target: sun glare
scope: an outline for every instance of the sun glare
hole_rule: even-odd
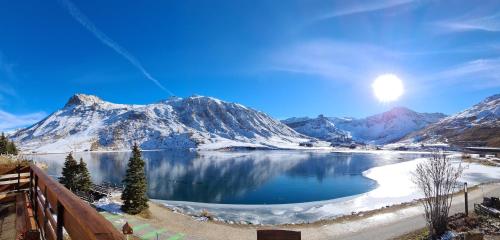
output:
[[[379,101],[384,102],[391,102],[396,100],[403,94],[404,90],[402,81],[394,74],[385,74],[377,77],[373,83],[372,82],[372,87],[375,95]]]

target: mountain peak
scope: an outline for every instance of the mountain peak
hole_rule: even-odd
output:
[[[405,113],[412,112],[410,113],[416,112],[406,107],[400,106],[396,106],[398,107],[394,107],[390,110],[387,112],[400,113]]]
[[[202,101],[213,101],[218,103],[222,103],[223,101],[219,99],[212,97],[205,96],[199,95],[195,95],[197,94],[193,95],[187,98],[187,99],[191,100],[195,100],[196,99]]]
[[[69,99],[65,106],[66,107],[76,105],[87,105],[87,106],[96,104],[101,103],[104,101],[98,97],[94,95],[80,94],[75,94]]]
[[[494,101],[500,99],[500,94],[496,94],[488,97],[484,100],[482,101],[485,102],[489,102]]]
[[[173,98],[164,102],[141,105],[117,104],[104,101],[96,96],[81,94],[76,94],[69,99],[65,108],[57,111],[38,123],[15,133],[11,138],[23,145],[25,151],[48,152],[58,152],[94,150],[119,150],[128,149],[136,142],[144,149],[199,149],[244,148],[291,148],[311,139],[294,131],[285,125],[263,113],[240,105],[222,101],[215,98],[196,96],[185,98]]]

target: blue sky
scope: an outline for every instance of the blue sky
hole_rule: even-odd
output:
[[[433,1],[390,0],[376,1],[263,1],[259,0],[247,1],[230,0],[224,1],[102,1],[92,0],[0,1],[0,129],[10,129],[32,123],[63,106],[69,97],[75,93],[95,94],[106,100],[121,103],[148,103],[168,98],[172,94],[183,97],[195,94],[211,96],[225,100],[240,103],[265,112],[276,118],[319,115],[364,117],[387,110],[394,106],[405,106],[420,112],[441,112],[452,114],[500,91],[500,1]],[[397,102],[381,103],[373,96],[371,85],[376,76],[392,72],[404,81],[405,93]]]

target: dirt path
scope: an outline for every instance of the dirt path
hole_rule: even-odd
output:
[[[423,208],[418,204],[407,206],[399,206],[393,207],[362,216],[350,217],[332,221],[309,224],[286,226],[272,227],[274,228],[294,230],[302,232],[302,238],[310,240],[335,239],[350,239],[354,240],[363,239],[369,239],[375,236],[378,239],[390,239],[421,228],[425,227],[425,221],[423,215]],[[138,217],[128,216],[136,219],[142,224],[146,223],[157,229],[164,229],[170,232],[183,235],[183,239],[195,239],[220,240],[228,239],[256,240],[256,229],[263,229],[268,227],[241,225],[231,225],[214,222],[202,222],[194,220],[192,217],[174,212],[157,204],[151,203],[150,208],[152,215],[150,219],[146,219]],[[473,204],[482,202],[483,196],[500,196],[500,183],[492,184],[483,185],[469,192],[469,210],[473,212]],[[464,211],[464,205],[463,194],[459,194],[454,200],[451,210],[452,213]]]
[[[332,239],[332,238],[357,240],[358,239],[369,239],[375,236],[379,239],[390,239],[407,233],[425,227],[425,220],[423,214],[423,210],[422,205],[418,204],[414,206],[405,207],[391,211],[379,213],[369,217],[315,227],[295,228],[301,231],[304,239]],[[469,192],[469,210],[472,211],[474,203],[482,202],[483,196],[500,195],[500,184],[490,184],[481,186]],[[464,204],[463,193],[455,197],[450,210],[451,214],[464,211]]]
[[[423,214],[423,207],[419,204],[412,206],[404,207],[397,209],[388,211],[384,211],[365,218],[361,218],[342,222],[329,224],[321,226],[310,226],[294,228],[292,229],[300,230],[304,239],[348,239],[353,240],[373,238],[375,235],[377,239],[390,239],[407,233],[425,227],[425,220]],[[473,211],[473,204],[482,202],[484,196],[500,196],[500,183],[481,186],[469,192],[469,211]],[[464,198],[462,193],[455,197],[450,210],[451,214],[464,211]]]

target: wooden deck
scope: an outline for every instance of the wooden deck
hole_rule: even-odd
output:
[[[2,240],[4,235],[9,239],[37,239],[60,240],[65,239],[65,232],[73,240],[104,240],[124,239],[124,236],[94,209],[45,173],[35,165],[28,166],[0,166],[0,206],[4,207],[2,222]]]
[[[0,195],[0,240],[27,239],[40,239],[39,235],[40,235],[32,212],[28,206],[29,202],[27,193],[23,191],[12,193]]]
[[[16,239],[16,213],[15,202],[8,202],[4,203],[0,203],[0,240],[12,240]]]

